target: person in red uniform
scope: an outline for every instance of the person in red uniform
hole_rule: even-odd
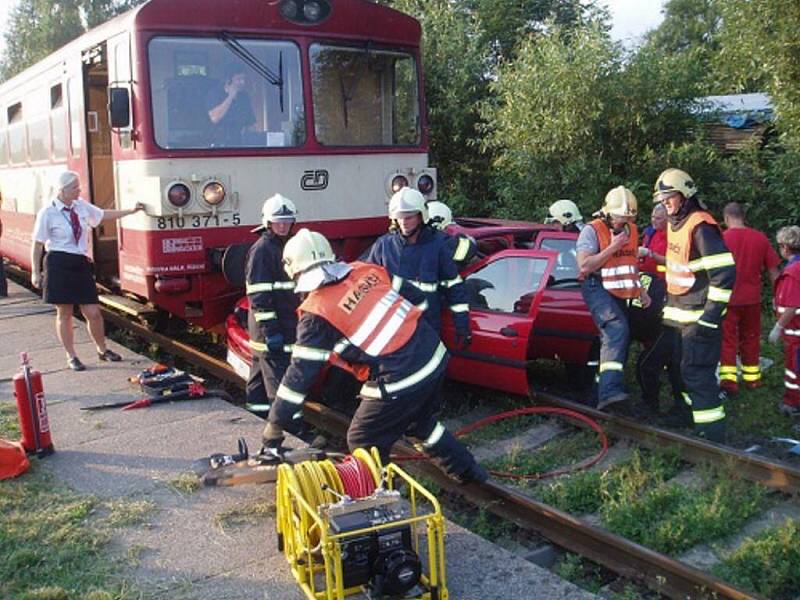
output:
[[[788,264],[779,275],[775,284],[775,307],[778,319],[768,338],[771,343],[777,344],[782,337],[784,345],[785,373],[785,386],[783,398],[779,408],[781,412],[790,416],[800,416],[800,226],[781,227],[776,236],[781,256],[788,260]]]
[[[651,215],[651,225],[644,230],[639,250],[639,273],[646,273],[662,279],[666,278],[665,258],[667,247],[667,236],[666,229],[668,220],[666,208],[660,204],[656,204],[653,209]]]
[[[766,270],[773,285],[778,276],[778,266],[781,261],[765,234],[746,226],[744,209],[738,203],[732,202],[725,206],[723,214],[726,227],[723,236],[725,244],[732,253],[736,264],[736,279],[722,329],[722,347],[719,372],[721,388],[729,393],[738,393],[737,370],[737,353],[741,358],[742,379],[746,388],[752,389],[762,386],[759,362],[761,325],[761,298],[762,272]]]

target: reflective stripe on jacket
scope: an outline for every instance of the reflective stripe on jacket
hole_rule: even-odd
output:
[[[604,263],[600,269],[601,280],[604,288],[610,293],[619,298],[626,299],[639,298],[641,285],[638,275],[638,233],[635,224],[629,224],[628,243],[622,248],[616,252]],[[612,237],[611,231],[605,221],[596,219],[589,223],[594,229],[598,238],[600,253],[610,245]]]
[[[674,231],[668,226],[667,240],[668,239],[666,258],[666,275],[668,294],[679,295],[684,294],[690,290],[695,282],[695,276],[689,260],[692,243],[692,235],[695,228],[701,223],[707,223],[718,227],[717,223],[711,215],[704,211],[697,211],[690,214],[680,230]]]

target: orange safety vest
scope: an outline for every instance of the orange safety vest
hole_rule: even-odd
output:
[[[689,266],[693,232],[696,227],[702,223],[708,223],[718,227],[717,223],[709,213],[702,211],[696,211],[691,213],[682,227],[678,231],[673,231],[672,227],[668,225],[667,232],[666,273],[667,289],[670,295],[681,295],[686,293],[693,287],[696,278]]]
[[[298,309],[299,313],[308,312],[323,318],[343,333],[346,339],[339,343],[356,346],[365,353],[375,357],[390,354],[405,345],[416,330],[418,322],[423,313],[391,287],[391,279],[384,268],[369,263],[353,262],[351,271],[346,278],[334,284],[323,286],[311,292]],[[368,378],[369,370],[365,365],[353,365],[342,360],[335,349],[331,354],[330,362],[351,372],[363,382]]]
[[[638,232],[635,224],[631,223],[628,228],[629,240],[626,246],[614,253],[602,266],[600,271],[603,287],[614,296],[624,299],[639,298],[641,285],[638,276]],[[611,231],[605,221],[596,219],[590,222],[597,235],[601,252],[611,244]]]

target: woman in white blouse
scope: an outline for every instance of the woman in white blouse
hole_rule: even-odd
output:
[[[44,301],[55,305],[57,313],[56,322],[58,336],[68,356],[68,366],[74,371],[82,371],[86,368],[75,353],[72,314],[77,304],[86,320],[88,332],[95,344],[99,359],[105,361],[120,361],[121,357],[106,347],[103,319],[99,308],[92,264],[88,254],[88,242],[90,229],[98,226],[102,221],[118,219],[144,209],[144,205],[137,203],[134,209],[126,210],[103,210],[79,197],[81,189],[78,174],[72,171],[65,171],[58,178],[56,198],[38,212],[34,226],[31,261],[32,265],[31,283],[37,288],[44,286]],[[44,278],[42,274],[42,257],[45,251]]]

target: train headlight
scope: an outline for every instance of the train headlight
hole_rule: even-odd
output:
[[[216,206],[220,204],[224,201],[226,194],[224,186],[219,181],[213,181],[206,184],[203,189],[202,194],[203,199],[209,206]]]
[[[426,195],[432,192],[435,186],[433,178],[430,175],[424,174],[417,179],[417,188],[422,194]]]
[[[279,7],[280,14],[287,20],[294,23],[302,25],[315,25],[326,19],[331,14],[331,7],[328,0],[281,0]]]
[[[182,183],[175,183],[169,187],[167,194],[168,201],[176,208],[183,208],[191,201],[191,193],[188,187]]]
[[[409,183],[407,178],[402,175],[397,175],[392,179],[391,184],[391,189],[394,194],[404,187],[407,187]]]

